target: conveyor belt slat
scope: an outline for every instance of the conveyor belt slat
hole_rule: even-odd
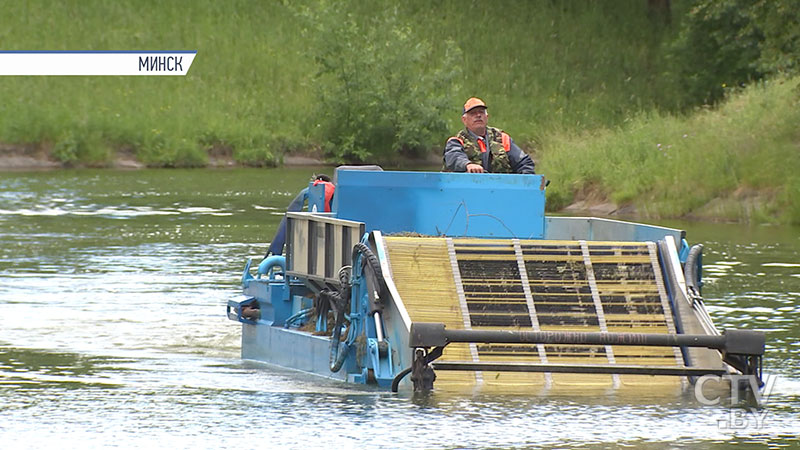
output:
[[[542,331],[614,331],[656,333],[675,333],[671,309],[660,273],[656,247],[653,243],[434,238],[385,236],[385,242],[394,282],[412,321],[445,323],[448,329],[512,329]],[[569,345],[517,344],[450,344],[438,362],[473,360],[479,368],[484,363],[530,363],[545,367],[549,364],[638,365],[674,367],[684,365],[678,348]],[[504,385],[576,385],[608,385],[615,382],[608,375],[570,374],[512,373],[486,369],[471,375],[456,371],[437,372],[437,383]],[[676,384],[675,378],[656,378],[640,375],[623,375],[622,384]]]

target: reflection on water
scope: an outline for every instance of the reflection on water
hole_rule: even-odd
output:
[[[0,174],[0,434],[3,448],[35,448],[138,447],[158,442],[160,447],[192,448],[317,447],[329,446],[395,448],[647,447],[652,448],[762,447],[769,442],[797,447],[800,430],[800,345],[798,319],[800,311],[800,231],[790,228],[683,224],[691,241],[706,243],[704,290],[710,312],[720,328],[748,326],[768,331],[767,371],[778,375],[760,423],[743,407],[707,406],[697,401],[691,389],[681,393],[652,391],[568,391],[508,394],[439,392],[419,398],[352,386],[239,359],[240,328],[223,315],[227,299],[238,294],[238,280],[246,257],[261,258],[284,208],[305,184],[313,170],[81,171]]]
[[[690,238],[705,243],[704,256],[704,285],[703,292],[709,312],[719,328],[753,327],[767,332],[767,344],[768,358],[765,364],[768,370],[796,378],[800,370],[800,359],[794,356],[800,354],[800,266],[798,258],[800,251],[800,228],[765,226],[743,226],[719,224],[687,224]]]

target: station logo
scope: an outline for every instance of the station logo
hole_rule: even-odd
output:
[[[766,406],[773,389],[777,377],[773,375],[764,375],[764,386],[759,386],[758,378],[753,375],[743,375],[730,374],[722,376],[705,375],[697,379],[694,388],[694,396],[702,405],[727,407],[727,409],[717,421],[718,428],[730,430],[755,429],[763,429],[767,416],[768,410]],[[730,394],[724,389],[729,386]]]

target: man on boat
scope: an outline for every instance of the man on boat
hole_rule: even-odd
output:
[[[449,138],[446,144],[443,157],[444,163],[443,171],[454,172],[485,173],[507,173],[534,174],[534,161],[516,145],[509,135],[501,130],[488,126],[488,116],[486,104],[480,99],[473,97],[466,101],[463,108],[461,119],[465,126],[456,136]]]

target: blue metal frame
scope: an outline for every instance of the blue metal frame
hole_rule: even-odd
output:
[[[423,172],[386,172],[347,170],[337,172],[336,193],[333,200],[333,211],[338,218],[365,222],[367,231],[379,230],[383,233],[414,232],[426,235],[437,235],[506,238],[543,238],[544,232],[545,181],[541,175],[495,174],[482,174]]]
[[[308,189],[308,210],[312,212],[325,212],[325,185],[321,183],[314,186],[314,182],[310,182]]]
[[[250,273],[253,259],[248,259],[242,277],[242,283],[243,293],[247,296],[256,299],[256,301],[237,302],[233,301],[229,302],[229,307],[238,312],[240,322],[250,324],[258,323],[249,319],[241,318],[241,307],[256,304],[260,310],[260,318],[258,322],[262,322],[268,325],[282,325],[294,314],[311,305],[293,301],[293,297],[302,297],[308,291],[300,280],[292,280],[285,275],[286,260],[284,256],[274,255],[261,260],[257,272],[257,277],[253,277]],[[298,307],[293,303],[298,303]]]
[[[242,309],[247,306],[257,305],[258,300],[254,297],[243,296],[243,300],[238,301],[236,300],[229,300],[227,304],[227,317],[231,320],[237,321],[242,323],[255,325],[257,322],[254,320],[246,318],[242,315]]]
[[[351,284],[351,308],[348,318],[350,322],[346,344],[349,350],[348,358],[350,363],[344,365],[349,368],[355,382],[365,384],[370,381],[369,371],[372,370],[372,375],[380,387],[389,387],[395,375],[392,365],[391,350],[391,342],[384,337],[383,344],[385,351],[381,352],[374,316],[370,312],[369,288],[364,272],[363,255],[359,253],[354,257]],[[356,346],[366,344],[366,351],[359,361]],[[369,234],[365,234],[361,242],[367,244],[369,243]],[[359,343],[357,338],[362,335],[366,338],[366,343]],[[385,330],[385,326],[381,321],[381,325]]]

